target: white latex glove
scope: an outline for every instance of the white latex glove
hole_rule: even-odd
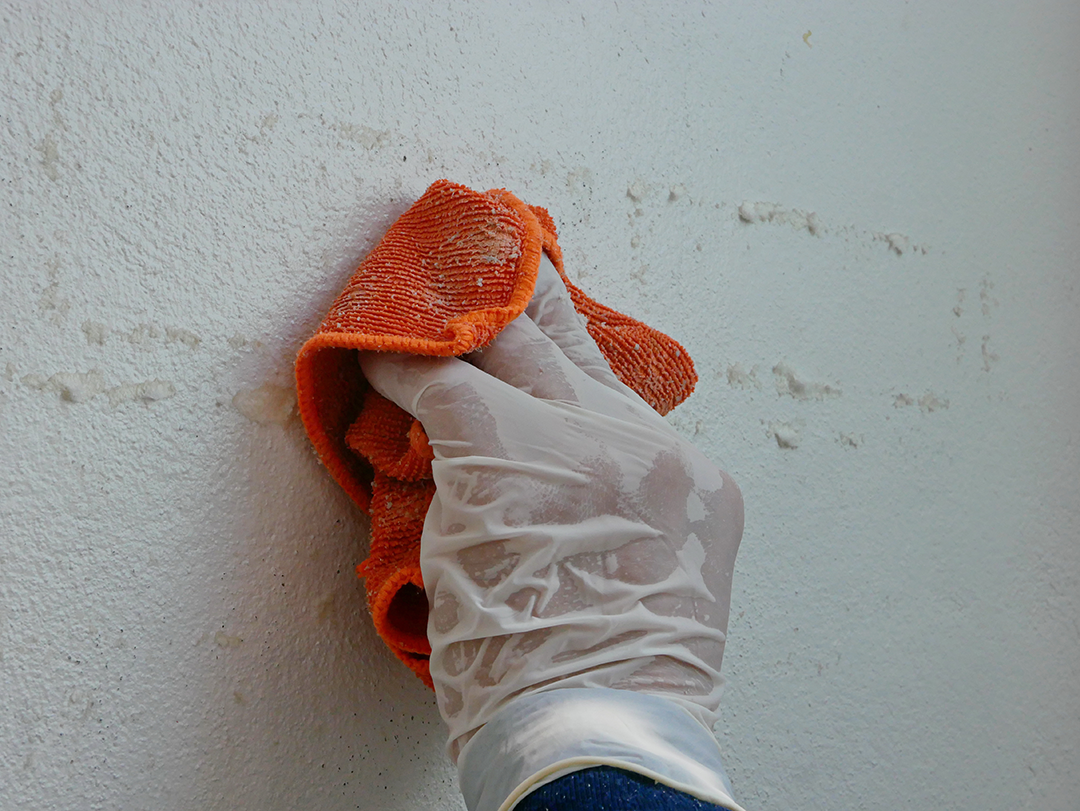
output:
[[[708,776],[720,768],[712,735],[722,684],[720,669],[728,617],[732,569],[743,528],[743,500],[734,482],[681,437],[656,412],[617,379],[586,330],[552,264],[544,257],[531,306],[486,348],[464,359],[361,353],[361,365],[368,380],[381,393],[421,421],[434,450],[433,474],[437,490],[424,524],[420,563],[430,604],[431,675],[470,809],[506,808],[531,787],[583,766],[606,763],[642,772],[708,800],[734,807],[725,780]]]

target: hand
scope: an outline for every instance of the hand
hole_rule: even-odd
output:
[[[569,687],[604,687],[663,695],[687,708],[709,729],[715,720],[722,682],[719,674],[728,617],[732,569],[743,528],[742,498],[734,482],[688,443],[630,389],[617,380],[574,309],[558,273],[545,256],[530,307],[485,348],[463,359],[361,353],[362,372],[377,390],[421,421],[433,448],[436,493],[426,518],[421,545],[421,567],[430,605],[431,674],[454,755],[491,716],[517,696]]]

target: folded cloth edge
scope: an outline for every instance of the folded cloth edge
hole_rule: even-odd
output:
[[[370,466],[346,448],[344,435],[356,414],[341,409],[349,402],[355,402],[368,386],[350,350],[370,350],[438,356],[454,356],[464,354],[487,343],[508,323],[525,311],[534,289],[541,256],[547,242],[541,222],[531,208],[508,191],[499,189],[482,196],[490,202],[503,206],[519,218],[524,229],[515,287],[506,305],[473,311],[447,323],[454,331],[453,338],[437,341],[407,336],[359,334],[335,329],[332,315],[327,317],[317,333],[304,344],[298,354],[295,367],[299,414],[316,453],[331,475],[361,509],[367,511],[371,496]],[[481,196],[463,185],[440,179],[424,195],[453,192]],[[336,380],[344,395],[336,402],[328,402],[316,395],[327,379]]]

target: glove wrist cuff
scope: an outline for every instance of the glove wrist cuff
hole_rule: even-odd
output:
[[[707,802],[742,811],[732,798],[731,788],[721,762],[719,745],[712,733],[676,702],[654,695],[606,688],[565,688],[524,696],[505,706],[462,748],[458,763],[460,785],[469,811],[509,811],[529,792],[574,771],[605,764],[641,774]]]

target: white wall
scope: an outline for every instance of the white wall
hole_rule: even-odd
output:
[[[1080,6],[1072,2],[566,3],[280,3],[2,2],[0,6],[0,245],[3,251],[0,351],[0,807],[7,809],[460,809],[431,695],[387,654],[369,627],[353,566],[364,556],[366,525],[313,458],[290,401],[292,359],[354,267],[400,212],[440,176],[481,188],[499,185],[549,209],[560,225],[570,272],[590,294],[677,336],[690,350],[702,376],[697,392],[671,419],[740,481],[748,522],[735,582],[722,739],[738,796],[748,809],[929,809],[1074,811],[1080,786],[1080,157]]]

